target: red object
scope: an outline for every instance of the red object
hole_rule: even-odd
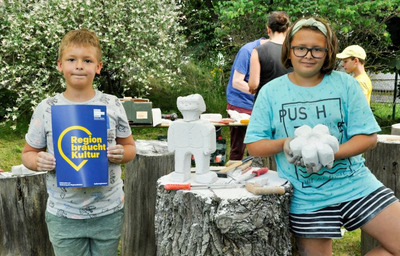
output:
[[[176,190],[185,189],[189,190],[191,189],[191,185],[189,184],[166,184],[165,186],[164,184],[164,189],[167,190]]]
[[[266,168],[261,168],[257,170],[253,171],[252,170],[252,174],[255,174],[254,177],[257,177],[268,172],[269,169],[265,167]]]
[[[2,169],[0,169],[0,172],[4,172],[4,170]]]

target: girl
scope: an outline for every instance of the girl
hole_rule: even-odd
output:
[[[290,24],[289,16],[284,11],[275,11],[270,14],[268,18],[268,24],[267,28],[269,39],[266,43],[260,45],[253,49],[250,60],[250,72],[248,84],[251,93],[255,93],[255,101],[259,91],[263,85],[275,78],[288,73],[288,71],[282,64],[280,58],[281,58],[282,44],[284,40]]]
[[[343,72],[333,71],[337,47],[337,38],[327,23],[318,18],[300,19],[290,28],[283,44],[282,61],[286,68],[293,67],[293,72],[275,79],[262,88],[256,101],[246,135],[245,142],[251,155],[264,157],[275,155],[279,175],[290,181],[294,188],[290,212],[290,227],[296,239],[301,255],[332,255],[332,238],[341,238],[340,228],[344,226],[349,231],[360,228],[380,242],[380,246],[371,251],[368,255],[400,255],[400,204],[391,190],[382,185],[364,164],[361,154],[377,144],[377,134],[380,130],[356,80]],[[309,173],[306,168],[298,165],[301,161],[292,158],[292,153],[288,146],[296,128],[306,124],[312,127],[318,124],[324,124],[329,128],[330,134],[336,137],[341,145],[335,156],[335,161],[331,169],[323,168],[316,172]]]

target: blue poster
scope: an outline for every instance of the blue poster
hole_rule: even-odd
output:
[[[54,153],[56,160],[56,168],[57,186],[62,187],[81,187],[104,186],[108,185],[108,170],[107,147],[107,117],[106,106],[88,105],[56,105],[51,107],[52,126]]]

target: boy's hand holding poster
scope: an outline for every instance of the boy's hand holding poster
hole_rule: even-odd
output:
[[[107,115],[105,106],[89,105],[57,105],[51,107],[54,154],[56,159],[56,169],[57,185],[60,187],[80,187],[103,186],[108,185],[108,170],[107,147]]]

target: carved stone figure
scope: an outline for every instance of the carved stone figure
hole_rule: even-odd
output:
[[[182,182],[190,180],[191,157],[194,156],[196,168],[196,174],[195,181],[199,183],[212,183],[216,181],[217,177],[216,173],[210,171],[209,167],[211,154],[216,151],[216,136],[215,127],[208,121],[200,119],[200,116],[206,109],[205,103],[201,95],[197,94],[193,94],[185,97],[178,97],[177,102],[177,106],[184,118],[172,122],[168,130],[168,150],[171,152],[175,152],[175,170],[171,175],[171,181]]]

